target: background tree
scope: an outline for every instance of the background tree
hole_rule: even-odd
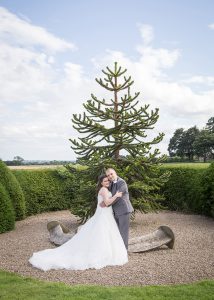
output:
[[[193,144],[199,133],[199,129],[195,126],[194,126],[185,131],[183,138],[181,142],[181,146],[182,150],[185,154],[186,157],[188,157],[189,161],[193,161],[193,158],[195,153]]]
[[[180,128],[175,131],[173,136],[170,140],[168,148],[169,154],[171,157],[175,156],[179,156],[183,158],[186,157],[191,161],[192,161],[195,153],[194,154],[194,149],[193,144],[199,132],[198,128],[195,126],[190,128],[187,130],[182,129],[184,128]]]
[[[186,157],[190,161],[194,160],[194,156],[198,156],[199,160],[202,157],[205,163],[209,159],[214,159],[214,116],[208,120],[204,129],[200,130],[195,126],[185,130],[182,128],[177,129],[174,133],[173,137],[170,140],[168,148],[169,153],[170,157],[178,156],[183,159]]]
[[[199,134],[196,138],[193,144],[194,149],[196,154],[200,157],[202,157],[205,163],[210,157],[210,159],[213,158],[214,150],[214,133],[207,131],[209,130],[204,129],[202,130],[201,130]]]
[[[83,105],[86,110],[83,114],[74,114],[72,119],[74,128],[83,136],[76,139],[70,139],[72,145],[71,147],[78,156],[78,160],[89,167],[86,171],[81,171],[86,175],[81,177],[85,179],[79,187],[84,186],[82,193],[79,198],[87,199],[87,186],[89,187],[90,199],[92,199],[92,190],[95,186],[97,180],[97,176],[104,172],[106,168],[111,166],[115,168],[122,177],[127,180],[131,194],[132,202],[136,210],[147,212],[148,210],[160,208],[159,202],[164,198],[157,193],[160,188],[167,179],[169,173],[160,174],[159,165],[165,157],[161,156],[158,149],[151,151],[151,147],[159,143],[163,138],[164,134],[160,133],[154,138],[149,140],[146,132],[153,129],[155,124],[159,118],[158,109],[148,111],[149,105],[139,106],[139,102],[137,99],[140,93],[131,94],[131,87],[134,82],[129,75],[127,78],[124,74],[128,71],[119,67],[115,62],[113,71],[108,67],[102,71],[104,75],[104,79],[96,79],[97,83],[108,92],[112,93],[112,97],[108,101],[105,99],[99,99],[92,93],[91,98]],[[94,212],[88,208],[94,206],[89,203],[89,207],[82,212],[83,221]],[[80,215],[79,206],[75,211]],[[120,154],[123,149],[123,155]]]
[[[22,165],[24,161],[24,159],[23,158],[19,156],[15,156],[13,160],[16,165]]]
[[[169,142],[168,149],[170,157],[177,156],[181,156],[182,158],[185,154],[184,151],[181,146],[182,141],[184,136],[184,129],[182,128],[176,129],[173,136],[170,140]]]
[[[214,133],[214,117],[211,117],[206,124],[206,128],[205,129],[212,133]]]

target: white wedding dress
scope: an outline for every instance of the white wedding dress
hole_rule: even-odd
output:
[[[98,204],[103,200],[101,195],[98,195],[98,202],[95,214],[90,218],[72,238],[60,247],[52,249],[48,249],[33,253],[33,255],[28,261],[35,267],[45,271],[52,269],[60,269],[83,270],[91,268],[99,269],[111,265],[122,265],[128,262],[128,257],[126,249],[113,215],[113,211],[111,206],[103,208]],[[109,191],[109,197],[111,197],[111,193]]]

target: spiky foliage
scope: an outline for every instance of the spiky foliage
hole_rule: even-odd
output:
[[[158,144],[162,139],[164,134],[161,133],[151,141],[145,141],[147,135],[145,130],[152,129],[159,117],[158,113],[158,109],[152,110],[148,112],[149,104],[142,107],[138,107],[139,102],[137,99],[140,93],[138,92],[132,96],[130,90],[131,87],[134,82],[131,77],[124,76],[127,70],[117,66],[116,61],[112,71],[109,67],[101,71],[105,74],[105,79],[96,79],[97,83],[106,90],[113,93],[113,97],[108,102],[104,99],[100,100],[93,94],[91,94],[91,99],[84,104],[84,107],[88,113],[84,112],[83,115],[79,114],[74,114],[72,120],[74,125],[72,126],[84,137],[79,137],[78,140],[74,139],[70,139],[72,147],[76,154],[83,158],[87,163],[95,158],[99,157],[99,159],[109,157],[113,157],[118,161],[120,157],[120,150],[124,149],[131,157],[142,156],[149,153],[151,145]],[[122,91],[126,93],[118,97]]]
[[[160,152],[156,148],[152,154],[151,149],[152,145],[158,144],[162,139],[164,134],[159,132],[158,136],[149,141],[147,137],[147,131],[152,130],[159,117],[158,109],[148,111],[149,105],[139,106],[139,102],[137,99],[140,93],[131,94],[131,87],[134,82],[131,78],[124,75],[128,71],[119,67],[115,62],[113,71],[108,67],[102,71],[105,76],[104,79],[96,79],[97,83],[103,88],[113,94],[113,97],[108,101],[104,99],[99,99],[92,93],[91,98],[83,105],[86,110],[83,114],[74,114],[72,119],[74,128],[81,134],[77,139],[70,139],[72,145],[71,147],[78,156],[78,161],[87,166],[87,170],[82,170],[78,180],[80,184],[76,199],[76,206],[72,208],[72,212],[80,217],[82,222],[92,215],[96,206],[95,189],[97,177],[109,167],[113,167],[118,173],[123,178],[127,181],[129,188],[132,203],[136,211],[147,212],[151,210],[155,210],[161,207],[160,202],[164,199],[158,192],[161,186],[165,183],[169,176],[169,172],[160,175],[159,168],[160,163],[165,159],[165,156],[159,156]],[[121,150],[123,150],[126,156],[121,155]]]

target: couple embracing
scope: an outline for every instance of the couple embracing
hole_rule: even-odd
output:
[[[128,262],[128,256],[127,252],[128,248],[128,242],[130,215],[133,210],[129,197],[128,189],[126,183],[122,178],[118,177],[114,169],[108,168],[105,175],[100,175],[97,186],[97,208],[95,213],[81,228],[71,239],[61,246],[57,248],[44,250],[34,253],[29,262],[35,267],[45,271],[52,269],[60,269],[83,270],[91,268],[99,269],[111,265],[122,265]]]

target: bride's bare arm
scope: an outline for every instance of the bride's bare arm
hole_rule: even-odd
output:
[[[107,206],[114,202],[117,198],[122,196],[122,192],[117,192],[113,197],[109,197],[109,192],[107,188],[103,187],[102,187],[100,191],[100,193],[102,196],[103,197],[103,201],[105,204]]]

